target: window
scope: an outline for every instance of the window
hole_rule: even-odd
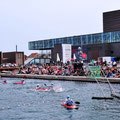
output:
[[[49,40],[49,48],[53,48],[54,46],[54,39],[52,40],[53,39]]]
[[[62,42],[63,44],[67,44],[67,38],[62,38]]]
[[[35,42],[29,42],[28,46],[29,44],[29,48],[30,50],[35,49]]]
[[[86,44],[87,42],[86,36],[82,36],[82,45]]]
[[[120,32],[112,32],[111,35],[111,42],[119,42],[120,40]]]
[[[91,35],[88,35],[88,44],[91,44],[92,43],[91,39]]]
[[[43,47],[43,41],[38,41],[38,49],[44,48]]]
[[[56,39],[56,44],[59,44],[59,39]]]
[[[80,36],[74,36],[73,39],[73,45],[81,45],[81,41]]]
[[[72,40],[71,37],[67,37],[66,40],[67,38],[67,43],[70,44],[72,44]]]
[[[103,36],[103,43],[109,43],[110,41],[110,34],[108,33],[104,33]]]
[[[49,48],[49,42],[50,41],[46,40],[44,42],[44,48]]]
[[[35,41],[35,49],[38,49],[38,41]]]
[[[102,43],[101,34],[96,34],[94,35],[93,36],[93,40],[94,44],[98,44]]]
[[[82,37],[78,36],[78,45],[81,45],[81,38]]]

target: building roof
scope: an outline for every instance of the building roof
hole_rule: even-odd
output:
[[[30,58],[35,57],[38,53],[32,53],[27,57]]]

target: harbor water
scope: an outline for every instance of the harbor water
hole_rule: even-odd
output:
[[[120,116],[119,111],[120,113],[120,101],[116,98],[112,100],[96,100],[90,99],[94,96],[99,96],[97,97],[103,96],[102,92],[97,83],[76,82],[70,81],[72,82],[64,81],[57,81],[34,79],[25,79],[25,84],[21,85],[16,85],[12,83],[17,82],[18,82],[22,79],[18,78],[2,78],[0,81],[4,79],[8,80],[6,84],[0,84],[0,120],[119,120]],[[78,101],[80,102],[79,109],[73,109],[69,110],[60,105],[63,103],[66,98],[67,95],[71,95],[70,96],[73,101]],[[62,90],[58,92],[59,91],[43,91],[35,90],[37,84],[43,85],[44,83],[48,85],[49,85],[53,83],[56,88],[62,88]],[[107,83],[101,83],[102,88],[104,92],[105,96],[110,96],[110,91],[109,87]],[[120,85],[118,84],[112,84],[113,87],[118,90],[120,89]]]

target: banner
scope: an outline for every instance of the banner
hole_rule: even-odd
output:
[[[67,63],[66,62],[71,60],[71,44],[62,44],[62,53],[63,63]]]
[[[93,78],[97,77],[101,77],[100,74],[100,67],[98,66],[89,66],[90,74],[91,77]]]

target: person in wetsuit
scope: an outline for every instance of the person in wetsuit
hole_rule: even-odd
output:
[[[48,89],[52,90],[54,86],[53,82],[51,85],[48,85],[44,84]]]
[[[71,100],[69,95],[68,94],[66,101],[65,99],[65,104],[68,106],[72,106],[73,104],[72,98]]]

